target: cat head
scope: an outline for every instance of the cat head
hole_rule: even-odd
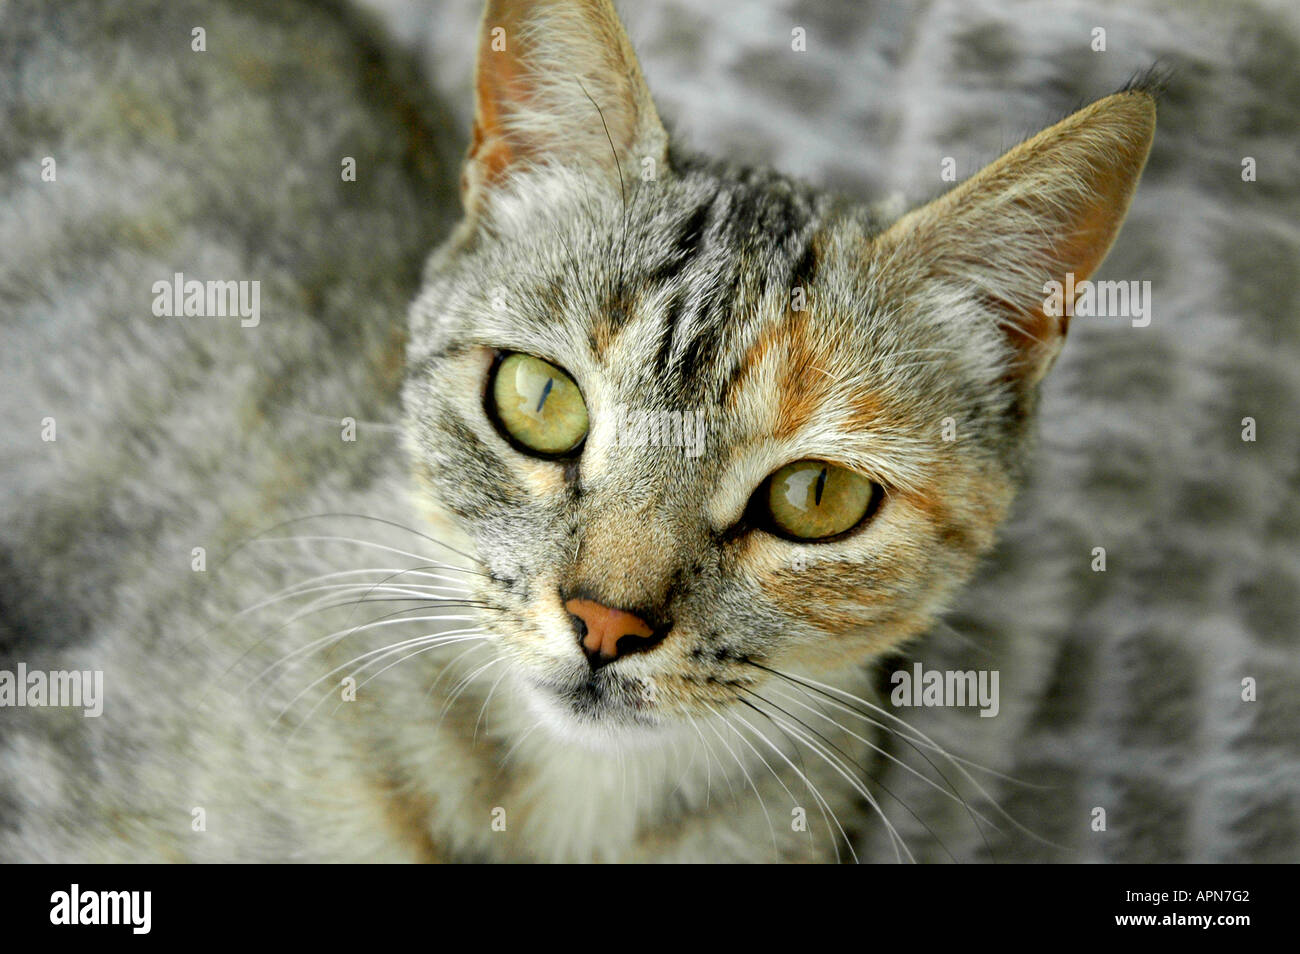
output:
[[[991,544],[1012,498],[1037,387],[1061,347],[1068,321],[1044,308],[1045,282],[1092,273],[1114,240],[1148,153],[1154,128],[1154,102],[1139,90],[1109,96],[1037,135],[944,196],[892,222],[773,172],[704,159],[670,144],[622,27],[607,0],[494,1],[488,3],[478,51],[476,120],[461,182],[465,219],[431,260],[411,320],[405,428],[420,491],[461,525],[482,564],[483,613],[519,691],[562,733],[618,737],[735,707],[775,669],[812,674],[857,666],[925,629]]]

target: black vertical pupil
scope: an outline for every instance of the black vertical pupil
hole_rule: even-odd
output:
[[[536,408],[536,412],[540,413],[546,400],[553,387],[554,379],[549,376]]]
[[[828,474],[828,469],[823,466],[818,476],[815,487],[815,505],[820,506]]]

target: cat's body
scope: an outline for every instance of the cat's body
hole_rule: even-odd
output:
[[[677,153],[657,170],[671,202],[634,179],[603,189],[575,170],[495,205],[519,237],[475,242],[467,225],[429,266],[407,346],[406,442],[397,431],[403,304],[415,291],[415,262],[446,233],[454,207],[441,120],[413,108],[397,123],[377,104],[391,97],[332,14],[175,8],[155,24],[125,11],[108,33],[83,18],[11,5],[4,13],[5,148],[3,244],[5,487],[1,667],[104,670],[105,710],[0,709],[0,855],[6,859],[743,860],[907,857],[860,793],[871,793],[917,858],[996,858],[1295,857],[1294,705],[1295,513],[1286,511],[1298,427],[1278,414],[1294,390],[1295,312],[1275,293],[1277,326],[1261,327],[1267,306],[1241,290],[1210,313],[1145,231],[1112,273],[1167,289],[1151,335],[1076,325],[1045,391],[1047,469],[1030,480],[1027,506],[956,622],[976,649],[939,632],[910,651],[933,667],[1000,669],[1003,701],[996,719],[950,709],[897,711],[953,753],[1056,789],[1044,795],[969,769],[1022,822],[1065,848],[1045,848],[1012,826],[934,749],[927,783],[890,760],[927,761],[848,711],[876,698],[878,674],[865,666],[797,666],[860,699],[828,711],[854,735],[797,706],[816,698],[811,683],[746,682],[737,658],[773,650],[765,631],[799,634],[816,652],[848,602],[869,603],[873,574],[818,581],[816,556],[795,571],[770,542],[753,554],[711,558],[705,543],[669,591],[709,588],[706,607],[675,596],[674,631],[654,652],[616,663],[660,687],[652,704],[687,704],[713,679],[768,693],[757,709],[738,708],[772,743],[701,717],[627,735],[617,747],[538,704],[489,643],[468,640],[400,662],[400,651],[357,673],[355,702],[339,691],[358,654],[427,632],[478,628],[478,618],[352,629],[410,603],[347,603],[349,599],[440,595],[452,603],[420,614],[491,618],[521,638],[525,664],[551,665],[553,605],[537,595],[567,548],[528,526],[576,526],[570,572],[615,604],[639,607],[644,568],[691,535],[698,512],[674,504],[670,486],[728,490],[720,450],[748,440],[711,418],[705,455],[616,453],[582,461],[592,488],[563,513],[551,497],[569,478],[559,466],[520,463],[480,419],[477,345],[542,352],[585,381],[596,451],[612,404],[660,393],[667,408],[721,405],[780,423],[799,408],[772,384],[806,382],[772,357],[789,289],[802,282],[842,308],[880,291],[879,277],[859,283],[831,253],[854,235],[864,251],[889,223],[781,179]],[[894,457],[893,484],[917,491],[942,459],[941,409],[982,432],[989,458],[944,485],[985,478],[987,514],[954,518],[953,536],[972,539],[905,575],[920,617],[948,602],[1008,503],[1022,435],[1011,392],[977,391],[949,366],[944,390],[908,390],[908,361],[877,368],[937,442]],[[1201,151],[1192,133],[1218,113],[1219,93],[1174,83],[1172,143],[1153,160],[1154,188],[1185,198],[1187,176],[1219,174],[1236,190],[1235,143]],[[262,323],[149,315],[150,286],[178,270],[198,278],[262,279]],[[1258,209],[1294,193],[1262,183],[1228,202],[1272,231],[1273,274],[1295,268],[1296,228]],[[60,67],[87,49],[107,58],[149,48],[157,85],[120,66],[95,102],[84,87],[109,66]],[[1155,347],[1201,376],[1170,398],[1152,381]],[[795,370],[843,378],[826,339],[809,336]],[[612,282],[624,242],[634,263],[670,251],[645,286]],[[691,642],[690,619],[722,606],[741,633]],[[1169,516],[1191,506],[1235,555],[1188,556],[1207,529]],[[1210,502],[1205,480],[1179,471],[1207,445],[1215,479],[1241,487]],[[341,585],[231,618],[291,585],[361,568],[308,585]],[[875,339],[884,352],[937,345],[913,340],[884,320]],[[1172,214],[1146,183],[1134,207],[1142,225]],[[651,668],[679,647],[689,681],[678,687]],[[1089,404],[1090,427],[1064,431],[1066,393]],[[336,593],[345,606],[284,624],[311,599]],[[338,644],[267,673],[289,653],[333,632]],[[1211,595],[1175,585],[1166,558],[1213,586]],[[1238,448],[1239,418],[1254,413],[1268,437]],[[548,321],[548,317],[623,314],[626,326],[594,325]],[[665,342],[658,295],[684,298]],[[1234,702],[1246,675],[1262,684],[1255,710]],[[1109,808],[1112,834],[1089,832],[1094,805]],[[207,25],[209,52],[190,51],[190,28]],[[599,387],[596,360],[628,349]],[[59,158],[56,183],[39,181],[42,156]],[[1104,576],[1088,569],[1098,544],[1113,561]],[[940,790],[957,784],[985,824]],[[342,157],[359,157],[356,183],[340,181]],[[537,297],[553,266],[571,283]],[[40,442],[42,418],[56,418],[58,440]],[[1236,627],[1229,659],[1209,649]],[[441,151],[435,172],[407,162]],[[857,451],[883,467],[889,446]],[[974,378],[992,346],[961,367]],[[1157,654],[1184,660],[1168,677]],[[300,122],[307,90],[320,106]]]

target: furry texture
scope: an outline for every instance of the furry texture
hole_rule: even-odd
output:
[[[131,196],[92,180],[49,217],[26,212],[51,194],[15,175],[4,191],[11,235],[51,222],[54,255],[6,265],[5,646],[14,660],[106,670],[105,717],[84,721],[78,712],[5,710],[0,853],[19,858],[709,858],[896,857],[897,842],[862,802],[887,789],[886,811],[917,858],[1294,858],[1296,832],[1294,423],[1278,412],[1293,403],[1295,221],[1290,154],[1272,150],[1294,128],[1293,97],[1266,98],[1258,87],[1291,76],[1289,24],[1245,7],[1233,33],[1250,57],[1211,42],[1175,10],[1102,68],[1077,20],[1035,31],[994,11],[880,15],[820,26],[811,7],[792,16],[757,9],[778,40],[738,40],[719,25],[694,34],[701,43],[757,43],[743,56],[704,50],[678,72],[664,71],[670,107],[690,83],[716,92],[716,104],[671,110],[712,131],[709,152],[790,153],[782,166],[851,185],[935,191],[925,168],[958,142],[990,159],[1018,107],[1045,123],[1158,55],[1180,62],[1144,188],[1107,274],[1154,277],[1160,311],[1149,329],[1076,321],[1043,400],[1045,446],[1028,495],[995,559],[946,625],[908,651],[934,667],[1002,669],[1002,712],[986,721],[950,709],[901,714],[956,754],[1052,787],[1046,793],[978,776],[1019,820],[1064,848],[1044,847],[1003,820],[980,831],[962,806],[887,757],[928,768],[907,745],[882,740],[887,756],[840,732],[833,741],[875,776],[864,791],[803,746],[763,742],[721,719],[610,754],[597,736],[575,745],[571,713],[541,729],[524,693],[493,688],[497,673],[458,684],[494,658],[485,643],[396,665],[340,706],[333,682],[356,655],[392,640],[309,654],[292,678],[253,680],[291,650],[381,612],[343,608],[281,627],[286,613],[213,631],[235,608],[254,605],[279,587],[370,565],[362,587],[339,596],[489,597],[524,661],[554,665],[556,619],[536,604],[545,566],[585,573],[636,601],[646,578],[624,571],[689,543],[703,515],[723,524],[772,460],[727,468],[707,454],[696,470],[680,456],[608,455],[591,463],[602,491],[560,510],[562,476],[488,448],[470,422],[475,390],[473,345],[520,347],[565,357],[565,366],[593,381],[600,354],[617,369],[588,399],[660,395],[668,372],[675,404],[713,394],[731,360],[744,419],[775,427],[797,402],[772,399],[794,343],[808,343],[818,361],[831,343],[782,325],[795,245],[826,224],[827,201],[782,178],[676,156],[664,180],[675,215],[631,215],[637,275],[652,263],[677,270],[680,334],[649,335],[669,303],[651,293],[623,302],[604,253],[626,241],[622,193],[572,169],[517,191],[491,212],[503,225],[467,252],[465,230],[430,268],[413,316],[408,431],[417,468],[456,514],[468,540],[435,515],[431,537],[479,549],[496,579],[466,587],[475,565],[435,541],[373,522],[321,518],[299,534],[364,536],[418,558],[380,551],[366,564],[353,543],[303,540],[231,551],[253,529],[308,512],[361,511],[416,527],[403,460],[387,431],[340,443],[333,420],[382,417],[392,408],[395,376],[366,376],[360,355],[383,354],[402,292],[399,263],[422,251],[440,225],[409,213],[434,186],[410,171],[366,191],[341,259],[339,244],[321,247],[330,287],[295,308],[292,294],[257,339],[229,327],[218,332],[146,316],[148,285],[177,267],[196,271],[223,246],[210,235],[187,248],[164,231],[165,261],[132,262],[116,224],[100,244],[73,245],[76,213]],[[818,568],[782,571],[789,556],[768,543],[690,576],[696,590],[676,610],[682,644],[657,650],[699,673],[729,670],[731,641],[692,621],[724,615],[742,638],[764,646],[802,626],[820,659],[843,585],[815,588]],[[282,211],[283,189],[262,190],[307,154],[337,189],[336,149],[324,128],[355,114],[358,125],[376,122],[356,83],[317,79],[306,87],[333,98],[314,125],[284,117],[267,128],[304,132],[309,142],[268,158],[275,173],[213,181],[210,157],[161,164],[222,209],[260,209],[261,235],[280,255],[216,261],[219,277],[266,276],[268,257],[289,291],[306,286],[317,229],[336,209]],[[178,144],[152,143],[131,161],[118,134],[131,117],[97,109],[75,85],[104,75],[57,66],[61,44],[112,53],[25,10],[32,42],[7,45],[6,82],[55,84],[47,98],[13,95],[5,119],[30,124],[19,141],[30,157],[58,153],[41,135],[62,137],[108,164],[145,164]],[[892,361],[887,388],[1003,421],[1011,393],[989,398],[987,374],[1008,355],[1004,337],[966,342],[961,363],[927,380]],[[942,449],[913,443],[842,447],[895,484],[919,490]],[[836,235],[819,258],[824,289],[847,286],[843,258],[891,214],[838,216]],[[554,318],[625,313],[630,326],[601,348]],[[738,330],[709,301],[727,286],[731,300],[783,332],[756,353],[762,321]],[[270,140],[241,119],[220,140],[222,155],[252,157]],[[790,25],[837,38],[822,60],[785,53]],[[896,565],[933,610],[970,562],[936,566],[931,590]],[[708,206],[700,247],[730,250],[673,259],[674,241],[693,232],[686,210]],[[674,13],[644,14],[652,84]],[[732,101],[768,111],[759,135],[709,113]],[[856,120],[842,99],[914,77],[902,99],[880,95]],[[756,211],[780,210],[780,229],[728,229],[747,200]],[[1240,183],[1238,154],[1270,156],[1277,178]],[[585,280],[564,282],[550,300],[535,294],[548,264],[571,266]],[[981,462],[986,477],[1018,463],[1014,431]],[[128,223],[151,210],[162,172],[144,170]],[[854,84],[831,84],[819,99],[806,88],[835,64],[853,62]],[[395,172],[410,126],[374,130]],[[189,570],[191,546],[207,544],[223,567],[206,578]],[[537,527],[573,526],[592,537],[568,552]],[[746,63],[809,71],[778,78],[770,98]],[[978,91],[949,112],[925,83]],[[902,349],[897,322],[880,321],[872,347]],[[60,421],[60,442],[38,444],[35,422],[52,413]],[[1235,99],[1224,94],[1227,63],[1251,63]],[[321,17],[312,44],[351,44]],[[789,831],[789,805],[808,808],[810,834]],[[1260,679],[1260,702],[1239,702],[1240,676]],[[1239,418],[1261,420],[1261,441],[1241,443]],[[1089,809],[1108,807],[1110,832],[1088,831]],[[844,685],[869,696],[871,672],[849,670]],[[633,677],[651,677],[656,653],[630,661]],[[702,687],[683,687],[667,701],[699,705]],[[796,770],[810,773],[826,804],[801,791]],[[1093,574],[1090,553],[1106,545],[1111,567]],[[339,54],[340,73],[357,76],[356,52]],[[717,432],[718,447],[744,445],[747,434]],[[89,290],[59,276],[102,274]],[[985,819],[999,820],[954,770]],[[385,577],[414,564],[435,577]],[[508,319],[481,305],[505,294]],[[235,414],[262,387],[276,396]],[[192,808],[203,806],[207,830],[192,831]],[[729,651],[690,663],[692,649]],[[493,808],[505,808],[505,831],[492,826]],[[181,222],[221,221],[197,209]],[[264,23],[246,45],[268,44]]]

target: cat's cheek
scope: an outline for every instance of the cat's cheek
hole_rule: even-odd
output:
[[[567,492],[568,486],[563,467],[554,461],[520,461],[515,471],[526,492],[534,498],[551,498]],[[519,455],[511,449],[507,449],[502,453]]]
[[[781,665],[809,672],[821,672],[829,674],[862,664],[892,651],[905,642],[925,631],[932,621],[932,615],[922,610],[895,615],[868,626],[856,624],[821,641],[805,641],[790,647],[780,660]]]
[[[860,662],[867,656],[882,653],[924,628],[936,595],[947,592],[936,570],[948,562],[934,558],[943,552],[943,539],[924,511],[896,497],[866,527],[839,541],[803,544],[751,533],[737,550],[737,562],[759,591],[763,604],[790,616],[793,623],[813,636],[776,645],[777,653],[797,652],[802,664],[823,668]]]
[[[750,531],[730,544],[724,559],[726,570],[754,583],[758,583],[782,571],[801,570],[807,567],[816,549],[815,545],[794,544],[761,531]]]

